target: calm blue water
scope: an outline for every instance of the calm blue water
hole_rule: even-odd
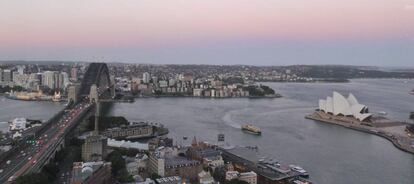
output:
[[[338,183],[342,184],[357,183],[414,183],[414,156],[398,150],[388,141],[379,137],[363,133],[337,126],[320,123],[304,119],[305,115],[311,113],[317,107],[318,99],[331,95],[334,89],[342,93],[352,92],[360,102],[369,106],[371,112],[386,111],[391,119],[408,120],[409,112],[414,110],[414,96],[407,94],[414,86],[414,81],[392,80],[355,80],[350,83],[340,84],[266,83],[285,96],[279,99],[210,99],[188,98],[153,98],[139,99],[133,104],[116,104],[112,110],[111,115],[125,116],[131,120],[150,120],[164,123],[170,130],[170,136],[174,138],[178,144],[188,144],[191,139],[184,143],[181,137],[186,136],[191,137],[196,136],[200,139],[216,143],[217,133],[224,133],[226,137],[226,142],[233,145],[258,145],[261,152],[287,163],[292,163],[300,165],[310,172],[312,180],[317,183],[325,184]],[[263,133],[260,137],[242,133],[239,126],[246,123],[252,123],[262,128]]]

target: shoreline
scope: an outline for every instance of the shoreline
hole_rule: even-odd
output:
[[[245,96],[227,97],[214,97],[192,96],[188,96],[182,95],[184,96],[167,95],[163,95],[141,96],[135,96],[133,97],[134,99],[139,98],[164,98],[162,97],[169,98],[191,98],[208,99],[239,99],[243,98],[256,99],[269,99],[278,98],[282,98],[283,96],[279,94],[280,95],[268,96]]]
[[[374,127],[367,127],[367,126],[351,124],[330,119],[326,119],[318,117],[314,114],[309,114],[311,115],[306,115],[305,118],[319,122],[340,126],[354,130],[367,133],[369,134],[376,135],[385,139],[389,141],[397,148],[402,151],[409,153],[414,154],[414,148],[409,145],[403,145],[400,143],[400,139],[399,139],[394,135],[388,132],[388,133],[381,130],[377,130],[376,131]]]
[[[55,101],[51,99],[23,99],[15,98],[3,95],[0,95],[0,96],[4,96],[6,99],[19,101],[34,102],[54,102],[59,103],[67,101],[66,99],[62,99],[58,101]]]

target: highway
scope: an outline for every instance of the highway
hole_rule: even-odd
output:
[[[59,120],[55,122],[41,135],[35,140],[33,144],[29,143],[17,154],[12,156],[6,163],[1,163],[0,168],[0,183],[11,182],[18,177],[23,175],[41,159],[45,159],[44,157],[49,153],[50,149],[55,148],[64,137],[65,132],[72,127],[77,123],[78,119],[84,110],[89,108],[91,105],[90,103],[82,102],[70,109],[65,110],[63,114]]]

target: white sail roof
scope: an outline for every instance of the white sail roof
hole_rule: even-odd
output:
[[[358,104],[359,104],[359,103],[355,96],[351,93],[350,93],[347,100],[348,100],[349,104],[352,106]]]
[[[334,91],[333,93],[333,97],[327,97],[325,101],[324,99],[319,100],[319,110],[320,110],[327,113],[331,113],[335,115],[352,116],[361,121],[363,121],[372,116],[372,114],[364,112],[368,109],[366,105],[360,104],[354,95],[350,93],[348,97],[349,98],[346,98],[338,92]]]
[[[334,110],[333,105],[333,101],[332,97],[329,97],[328,95],[326,102],[326,112],[329,113],[333,113],[333,108]]]
[[[326,100],[322,99],[320,99],[319,102],[319,110],[326,112]]]
[[[348,112],[347,109],[349,109],[350,106],[346,98],[337,92],[334,91],[333,94],[333,102],[334,112],[333,110],[334,115],[346,115],[345,111],[346,112]]]

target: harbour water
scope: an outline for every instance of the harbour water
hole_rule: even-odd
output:
[[[284,96],[283,98],[267,99],[211,99],[189,98],[146,98],[138,99],[133,103],[115,103],[109,115],[124,116],[133,121],[153,121],[162,123],[170,129],[170,136],[179,144],[189,144],[193,136],[213,143],[217,142],[217,134],[224,133],[227,144],[235,145],[258,146],[260,152],[283,162],[300,165],[311,174],[311,180],[316,183],[325,184],[338,183],[342,184],[357,183],[393,183],[410,184],[414,183],[414,155],[403,152],[394,147],[390,142],[377,136],[351,130],[346,128],[305,119],[305,115],[311,113],[317,107],[318,99],[331,95],[333,90],[346,94],[352,92],[358,99],[362,103],[369,106],[371,112],[386,111],[390,119],[408,121],[409,112],[414,110],[414,96],[408,94],[414,87],[414,81],[394,80],[354,80],[350,83],[266,83]],[[16,117],[23,117],[35,119],[47,119],[60,109],[63,108],[63,104],[48,102],[29,102],[4,99],[0,95],[0,121],[9,121]],[[262,131],[262,136],[243,133],[240,129],[241,125],[249,123],[259,127]],[[189,137],[186,141],[182,140],[183,135]]]
[[[217,134],[224,133],[227,143],[233,145],[257,145],[262,153],[286,163],[296,164],[305,168],[311,175],[311,180],[317,183],[325,184],[338,183],[344,184],[355,183],[395,183],[410,184],[414,183],[414,155],[403,152],[394,147],[390,142],[377,136],[351,130],[346,128],[305,119],[305,115],[311,113],[317,107],[318,99],[331,95],[333,90],[346,94],[352,92],[358,99],[362,103],[369,106],[371,112],[386,111],[389,118],[408,121],[409,112],[414,110],[414,96],[407,94],[414,86],[414,81],[392,80],[368,80],[354,80],[350,83],[329,84],[325,83],[266,83],[283,95],[283,98],[271,99],[210,99],[188,98],[152,98],[138,99],[133,103],[114,104],[111,115],[125,116],[129,119],[137,121],[142,120],[150,120],[163,123],[170,129],[170,135],[179,144],[189,144],[193,136],[213,143],[217,141]],[[240,125],[250,123],[262,129],[262,137],[243,133],[240,129]],[[183,135],[189,137],[187,141],[182,140]]]
[[[7,99],[6,97],[0,95],[0,131],[8,131],[8,124],[4,122],[11,122],[14,118],[23,117],[29,119],[40,120],[45,121],[52,117],[56,113],[60,110],[64,108],[64,103],[53,102],[41,101],[24,101]]]

